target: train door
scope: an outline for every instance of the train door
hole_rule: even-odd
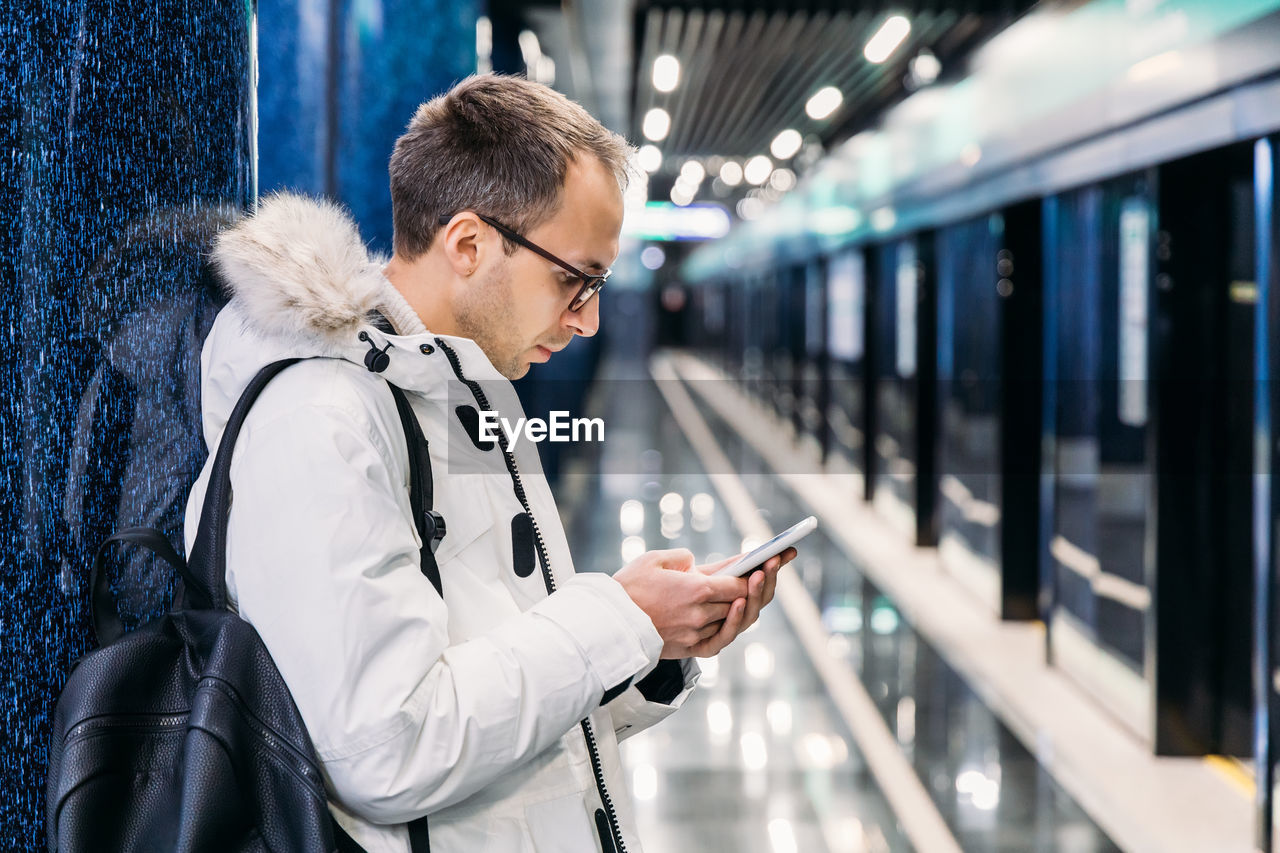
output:
[[[940,556],[944,565],[1002,619],[1035,619],[1039,581],[1037,534],[1039,493],[1040,383],[1042,310],[1040,294],[1040,204],[1027,203],[940,230],[937,241]]]
[[[826,281],[824,260],[816,259],[804,265],[801,291],[799,350],[800,367],[795,387],[797,402],[796,430],[802,440],[815,444],[820,459],[824,460],[827,452],[825,418],[827,395],[825,355],[826,309],[825,287]]]
[[[1044,211],[1045,293],[1047,332],[1045,368],[1046,428],[1054,439],[1047,463],[1052,485],[1044,507],[1045,553],[1049,655],[1054,664],[1070,675],[1139,735],[1149,736],[1151,707],[1148,629],[1154,620],[1147,545],[1154,527],[1153,458],[1149,443],[1147,332],[1155,210],[1153,179],[1141,174],[1047,198]]]
[[[1054,434],[1052,497],[1046,508],[1052,592],[1049,636],[1051,657],[1164,755],[1197,755],[1209,752],[1251,753],[1251,628],[1243,614],[1252,614],[1252,401],[1255,283],[1250,145],[1206,153],[1047,200],[1045,208],[1046,303],[1052,328],[1046,363],[1047,422]]]
[[[743,336],[741,348],[742,356],[741,374],[744,387],[749,393],[763,400],[765,394],[763,356],[771,344],[772,325],[764,321],[768,314],[765,308],[767,288],[767,275],[759,274],[748,278],[744,284],[743,303],[744,307],[742,332]]]
[[[722,370],[729,369],[726,358],[728,351],[725,296],[730,284],[722,280],[716,280],[694,290],[695,300],[698,310],[702,338],[695,343],[702,356]]]
[[[798,313],[796,309],[798,295],[802,296],[800,279],[797,269],[791,266],[784,266],[777,269],[773,276],[774,288],[772,296],[770,321],[774,330],[773,342],[770,359],[771,374],[771,401],[780,422],[793,429],[796,404],[794,392],[794,378],[797,367],[796,348]]]
[[[869,483],[866,453],[869,415],[866,337],[867,316],[867,281],[866,252],[860,248],[852,248],[833,256],[826,265],[826,355],[828,375],[829,400],[826,407],[827,467],[837,474],[849,470]],[[868,490],[865,485],[857,491],[865,496]]]
[[[920,233],[879,247],[874,334],[875,357],[875,430],[872,445],[873,500],[879,512],[922,547],[938,544],[936,461],[936,287],[933,270],[934,239],[931,233]]]

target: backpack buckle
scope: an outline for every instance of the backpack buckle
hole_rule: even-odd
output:
[[[425,514],[424,522],[428,539],[427,543],[431,553],[435,553],[446,533],[446,525],[443,516],[435,510],[427,510]]]

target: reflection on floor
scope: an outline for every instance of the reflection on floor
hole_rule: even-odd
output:
[[[643,835],[650,853],[693,851],[806,851],[909,850],[910,844],[781,611],[769,609],[756,628],[708,664],[702,688],[679,714],[623,746]],[[1117,849],[939,656],[900,617],[892,602],[873,587],[840,548],[820,531],[807,538],[795,569],[820,609],[834,649],[858,674],[962,849],[976,851],[1088,851]],[[651,379],[636,375],[599,382],[591,416],[604,416],[608,432],[602,455],[568,466],[559,491],[578,570],[612,571],[636,553],[650,548],[687,547],[702,561],[736,551],[741,542],[706,473]],[[725,424],[706,411],[702,412],[771,527],[780,529],[808,514]],[[606,365],[605,376],[618,377],[619,365]]]

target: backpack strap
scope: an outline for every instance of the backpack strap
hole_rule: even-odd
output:
[[[100,646],[106,646],[124,634],[124,627],[117,611],[106,572],[102,567],[103,558],[109,546],[116,542],[137,544],[145,546],[175,569],[187,588],[198,587],[199,583],[163,533],[153,528],[137,527],[119,531],[106,539],[98,549],[91,567],[90,582],[90,609],[94,633]]]
[[[446,531],[443,517],[433,509],[433,479],[428,444],[419,421],[413,413],[404,391],[388,381],[388,385],[395,400],[408,448],[411,508],[422,543],[420,554],[420,569],[439,593],[443,597],[441,576],[434,554]],[[424,815],[408,823],[411,853],[430,853],[428,817]]]
[[[291,358],[274,362],[262,368],[249,384],[234,408],[221,437],[206,491],[194,544],[184,578],[191,577],[189,598],[193,607],[225,609],[227,603],[225,582],[226,564],[226,539],[231,496],[230,469],[235,442],[248,412],[267,383],[286,368],[303,359]],[[427,441],[403,391],[389,381],[408,449],[411,509],[423,545],[420,554],[420,569],[442,596],[442,584],[434,553],[445,533],[444,519],[433,508],[433,485]],[[427,819],[425,815],[408,824],[412,853],[429,853],[430,847],[427,829]]]
[[[188,567],[199,583],[187,592],[189,605],[197,609],[227,609],[226,582],[226,539],[231,498],[230,471],[233,453],[237,438],[247,414],[267,383],[286,368],[302,360],[298,357],[276,361],[262,368],[250,382],[231,413],[220,440],[204,498],[195,539],[189,556]]]
[[[422,543],[420,558],[421,571],[431,582],[439,595],[443,596],[441,576],[434,554],[445,534],[446,529],[443,517],[433,509],[433,482],[428,443],[417,418],[413,413],[404,391],[394,384],[387,382],[394,397],[409,451],[411,509]]]

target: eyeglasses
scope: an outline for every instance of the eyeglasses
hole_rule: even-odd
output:
[[[552,262],[576,278],[582,280],[582,284],[569,306],[569,310],[577,312],[598,292],[602,289],[605,283],[612,273],[612,269],[607,269],[601,274],[587,273],[566,262],[485,214],[475,212],[476,216],[512,241]],[[439,225],[447,225],[456,214],[440,215]]]

